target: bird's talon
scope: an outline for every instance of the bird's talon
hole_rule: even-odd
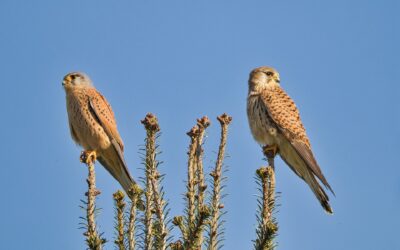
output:
[[[80,160],[82,163],[89,164],[94,163],[96,161],[97,157],[96,151],[82,151],[80,158]]]

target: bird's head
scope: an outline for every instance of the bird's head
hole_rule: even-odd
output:
[[[265,66],[263,66],[255,69],[251,71],[249,78],[249,90],[252,91],[256,91],[264,89],[268,89],[277,86],[279,86],[280,81],[280,77],[278,72],[273,68]]]
[[[69,89],[79,87],[93,87],[92,82],[89,77],[85,74],[80,72],[73,72],[68,74],[63,78],[62,84],[65,89]]]

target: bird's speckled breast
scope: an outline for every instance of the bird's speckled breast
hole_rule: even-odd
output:
[[[251,131],[253,136],[257,142],[263,145],[272,145],[276,143],[277,130],[273,124],[272,120],[269,116],[265,105],[258,94],[249,94],[247,101],[247,112],[249,124]]]
[[[71,133],[74,140],[86,150],[92,150],[105,149],[110,146],[110,141],[107,135],[102,127],[98,122],[94,115],[89,108],[89,98],[84,88],[82,89],[72,90],[67,92],[67,106],[68,114],[70,125]]]

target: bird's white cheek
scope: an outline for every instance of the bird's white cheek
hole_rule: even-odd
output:
[[[67,85],[63,85],[65,91],[67,91],[67,92],[73,89],[73,86],[70,84],[65,84]]]
[[[254,80],[252,83],[253,88],[251,89],[254,91],[260,91],[264,89],[266,85],[264,81],[257,79],[258,80]]]
[[[271,89],[277,87],[281,86],[278,84],[280,83],[278,83],[274,80],[269,80],[267,84],[267,89]]]

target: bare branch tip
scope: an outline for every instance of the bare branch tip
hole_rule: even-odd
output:
[[[210,126],[211,123],[208,117],[207,116],[203,116],[202,118],[197,119],[197,125],[200,129],[201,128],[205,129]]]
[[[220,122],[221,126],[225,125],[229,125],[232,120],[232,117],[228,115],[225,113],[223,113],[223,114],[217,117],[217,120]]]
[[[143,190],[138,184],[134,183],[128,191],[128,196],[131,197],[140,197],[143,193],[144,191]]]
[[[192,127],[190,131],[186,133],[189,137],[191,137],[192,140],[198,136],[199,132],[199,128],[196,124],[194,127]]]
[[[256,174],[262,179],[264,179],[268,178],[273,175],[273,170],[271,166],[263,166],[256,170]]]
[[[184,224],[184,220],[183,216],[175,216],[172,221],[172,222],[175,226],[179,226]]]
[[[119,190],[113,194],[113,196],[114,200],[119,201],[123,200],[125,198],[125,194],[120,190]]]
[[[148,113],[146,116],[141,122],[145,127],[145,129],[149,131],[156,132],[160,131],[160,127],[159,126],[157,117],[153,114],[152,113]]]

